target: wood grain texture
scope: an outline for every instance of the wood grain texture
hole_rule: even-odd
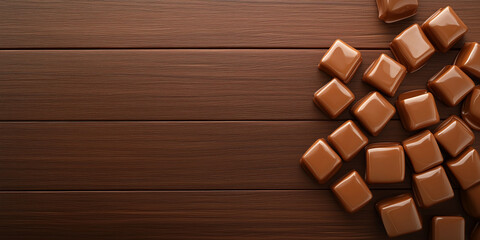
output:
[[[336,38],[341,38],[355,47],[372,48],[387,48],[390,41],[407,26],[416,23],[422,23],[439,8],[451,5],[470,29],[465,39],[469,41],[478,41],[480,37],[480,6],[477,0],[462,0],[452,1],[424,0],[420,2],[417,15],[407,20],[391,24],[385,24],[377,18],[377,10],[374,0],[359,1],[355,0],[322,1],[314,0],[285,0],[277,1],[265,0],[255,1],[237,0],[233,1],[197,0],[179,1],[171,0],[155,1],[149,0],[115,1],[32,1],[20,1],[10,0],[0,2],[0,31],[3,35],[0,39],[0,48],[144,48],[171,47],[180,48],[187,47],[202,48],[217,47],[228,48],[232,47],[319,48],[329,47]]]
[[[408,191],[377,190],[373,191],[374,199],[356,214],[348,214],[339,206],[331,192],[327,190],[306,190],[304,191],[231,191],[119,192],[6,192],[0,193],[0,235],[8,240],[23,239],[140,239],[292,239],[387,239],[380,219],[374,209],[374,203],[384,198],[407,192]],[[421,210],[425,230],[398,238],[399,239],[427,239],[431,218],[437,215],[464,215],[458,198]],[[471,231],[473,221],[467,217],[466,233]]]
[[[229,1],[199,0],[65,1],[0,0],[0,235],[2,239],[246,239],[387,239],[373,204],[384,198],[411,191],[411,172],[408,165],[405,183],[385,185],[370,185],[375,199],[353,216],[344,212],[328,189],[333,182],[354,168],[363,176],[365,169],[364,151],[347,164],[326,184],[320,185],[300,168],[298,159],[317,138],[325,137],[352,115],[345,111],[336,121],[330,120],[313,105],[312,94],[332,78],[317,70],[316,65],[334,39],[339,38],[362,50],[363,63],[349,86],[359,99],[373,89],[359,80],[370,63],[382,53],[387,53],[388,43],[408,25],[422,22],[440,7],[450,5],[471,29],[465,38],[446,54],[437,53],[421,71],[408,75],[398,93],[425,87],[426,81],[444,66],[452,63],[463,42],[480,40],[480,5],[478,0],[421,0],[417,16],[394,24],[385,24],[377,19],[375,1],[340,0],[336,1],[300,0],[233,0]],[[458,184],[451,177],[457,198],[427,209],[421,209],[425,230],[396,239],[427,239],[431,217],[438,215],[461,215],[466,217],[468,234],[476,221],[464,214],[458,198]],[[370,142],[400,141],[415,133],[405,133],[396,115],[382,133]],[[459,112],[459,107],[449,108],[437,102],[442,119]],[[478,140],[473,147],[480,149]]]
[[[309,120],[316,119],[329,120],[328,116],[320,112],[312,101],[313,93],[332,78],[317,69],[317,63],[326,50],[101,50],[61,51],[0,51],[0,120]],[[424,68],[413,74],[408,74],[397,93],[426,87],[426,81],[447,64],[453,64],[457,51],[452,51],[446,54],[437,53]],[[361,52],[364,60],[349,86],[358,99],[374,89],[361,81],[361,77],[366,68],[382,53],[390,53],[389,51],[365,50]],[[438,102],[441,117],[445,118],[452,114],[460,114],[459,107],[450,108]],[[353,118],[347,111],[337,118],[341,120]],[[390,99],[393,104],[395,97]]]
[[[332,182],[353,169],[364,175],[365,164],[363,151],[350,162],[344,164],[340,172],[327,184],[319,185],[300,168],[299,159],[310,145],[318,138],[325,137],[343,122],[321,121],[203,122],[176,122],[0,122],[0,190],[113,190],[136,189],[148,190],[157,189],[327,189]],[[402,130],[400,121],[392,121],[378,137],[370,138],[371,142],[390,141],[401,141],[410,135]],[[404,183],[384,185],[372,185],[371,188],[410,188],[410,169]],[[478,140],[474,147],[479,147]],[[476,138],[480,137],[477,131]]]

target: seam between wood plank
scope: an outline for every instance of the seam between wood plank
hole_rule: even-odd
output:
[[[127,47],[123,48],[121,47],[117,47],[107,48],[104,47],[100,48],[0,48],[0,51],[47,51],[56,50],[60,51],[77,50],[81,51],[96,50],[326,50],[330,47],[320,47],[316,48],[312,47],[154,47],[156,48],[148,47],[143,48],[141,47]],[[373,47],[357,47],[354,49],[366,51],[373,50],[371,51],[382,50],[390,50],[389,48],[381,47],[377,48]],[[449,51],[461,50],[461,48],[456,47],[452,47]]]
[[[9,193],[63,193],[61,192],[69,193],[73,192],[88,193],[96,193],[107,192],[111,193],[120,192],[118,193],[129,192],[134,193],[163,192],[167,193],[168,192],[254,192],[275,192],[298,191],[332,191],[329,189],[174,189],[162,190],[158,189],[146,190],[139,190],[135,189],[129,190],[114,190],[103,189],[99,190],[0,190],[0,194]],[[381,191],[404,190],[411,190],[411,188],[390,188],[372,189],[370,190],[377,191]]]
[[[76,47],[68,48],[0,48],[0,51],[7,50],[33,50],[31,51],[42,50],[203,50],[210,49],[214,50],[218,49],[223,50],[230,50],[228,49],[237,50],[280,50],[291,49],[293,50],[297,49],[306,50],[325,50],[330,47],[320,47],[316,48],[308,47],[217,47],[213,46],[211,47],[144,47],[146,48],[138,47],[115,47],[107,48],[109,47],[95,48],[80,48],[82,47],[74,48]],[[389,48],[379,47],[380,48],[368,47],[357,47],[356,50],[389,50]]]
[[[164,122],[168,123],[169,122],[187,122],[185,123],[194,122],[253,122],[343,122],[349,120],[357,120],[353,118],[348,119],[334,119],[330,120],[314,119],[259,119],[234,120],[228,120],[230,119],[225,120],[221,119],[215,120],[217,119],[209,120],[194,120],[196,119],[190,120],[181,119],[177,120],[141,120],[143,119],[137,120],[0,120],[0,123],[43,123],[41,122],[50,123],[60,123],[64,122],[67,123],[74,122],[72,123],[79,122],[138,122],[160,122],[158,123]],[[389,121],[400,121],[400,119],[393,119]],[[441,118],[441,120],[445,120],[447,118]]]

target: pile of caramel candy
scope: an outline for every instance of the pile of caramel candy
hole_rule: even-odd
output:
[[[447,6],[438,10],[421,25],[415,24],[407,28],[395,37],[389,45],[395,59],[383,53],[372,62],[363,75],[361,80],[378,90],[369,93],[356,102],[350,109],[351,113],[360,124],[362,129],[352,120],[343,123],[325,139],[321,137],[308,149],[300,160],[301,166],[321,184],[325,183],[337,173],[344,161],[348,162],[365,149],[366,168],[365,180],[355,169],[331,185],[331,189],[345,210],[351,213],[356,212],[372,200],[372,194],[367,184],[378,184],[399,183],[405,181],[405,153],[410,161],[414,172],[412,179],[413,196],[407,193],[382,200],[375,204],[389,238],[422,230],[423,225],[417,207],[427,208],[453,198],[454,192],[446,171],[450,171],[460,186],[462,204],[466,212],[474,218],[480,218],[480,157],[478,151],[471,146],[475,139],[474,131],[480,131],[480,86],[476,86],[472,78],[480,79],[480,45],[476,42],[466,42],[452,65],[447,65],[425,83],[425,88],[399,94],[394,107],[384,96],[393,97],[407,74],[419,69],[437,52],[445,53],[467,33],[468,28],[451,7]],[[318,68],[334,78],[314,94],[314,103],[333,120],[354,102],[355,96],[347,86],[362,61],[361,53],[338,38],[332,45],[320,61]],[[418,0],[377,0],[379,18],[387,23],[398,21],[417,14]],[[465,238],[465,219],[460,216],[437,216],[432,219],[431,235],[433,239],[447,239],[452,240]],[[404,129],[415,134],[400,142],[371,143],[361,129],[376,137],[385,127],[396,112],[399,116]],[[438,113],[435,98],[451,108],[462,103],[461,116],[452,115],[442,122]],[[472,239],[480,239],[479,224],[470,235]],[[433,131],[426,129],[440,123]],[[444,161],[443,149],[449,159]]]

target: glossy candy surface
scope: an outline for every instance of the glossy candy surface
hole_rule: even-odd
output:
[[[377,0],[378,18],[386,23],[390,23],[402,20],[412,16],[416,14],[418,6],[418,0]]]
[[[472,91],[475,86],[475,84],[470,77],[461,70],[461,69],[454,65],[445,66],[445,67],[428,81],[427,85],[430,91],[439,99],[448,106],[452,107],[457,105]]]
[[[471,147],[469,147],[461,154],[457,157],[447,162],[448,167],[455,177],[460,186],[465,190],[475,185],[480,183],[480,156],[477,150]]]
[[[405,67],[401,64],[385,54],[381,54],[379,58],[374,61],[365,72],[362,78],[363,81],[378,89],[383,93],[390,97],[394,95],[405,77],[407,72]]]
[[[476,218],[480,218],[480,184],[477,184],[465,190],[461,191],[461,198],[464,209],[469,215]]]
[[[366,147],[366,181],[371,184],[378,183],[392,183],[403,182],[405,175],[405,156],[403,148],[401,144],[397,143],[374,143],[376,144],[371,144]]]
[[[476,42],[468,42],[470,43],[465,43],[458,55],[455,61],[455,65],[456,65],[460,68],[466,73],[472,76],[477,78],[477,80],[480,79],[480,44]]]
[[[465,221],[463,217],[457,216],[437,216],[432,218],[432,240],[465,240]]]
[[[323,71],[330,75],[339,79],[345,83],[349,83],[362,60],[361,53],[357,50],[339,39],[337,39],[325,54],[319,63],[318,68]]]
[[[420,207],[429,207],[439,203],[454,198],[454,193],[448,178],[445,171],[442,166],[439,166],[424,172],[413,175],[413,190],[415,194],[415,199]]]
[[[334,77],[333,79],[317,91],[314,95],[313,99],[316,105],[324,112],[329,115],[330,118],[335,119],[339,115],[354,101],[355,97],[351,90],[346,86],[341,81]]]
[[[352,213],[357,211],[367,204],[372,198],[372,194],[360,175],[356,171],[352,171],[340,180],[331,186],[332,191],[342,205],[346,211]]]
[[[436,104],[433,95],[425,90],[415,90],[406,92],[399,95],[396,102],[396,107],[398,111],[402,124],[407,131],[413,131],[428,127],[437,123],[441,120],[440,119]]]
[[[422,222],[414,201],[410,194],[403,194],[398,196],[382,200],[376,204],[376,208],[379,213],[388,236],[390,237],[394,237],[418,231],[422,229]]]
[[[392,52],[395,56],[398,61],[406,67],[408,72],[414,72],[422,67],[431,57],[435,53],[435,49],[426,36],[423,32],[421,28],[418,24],[414,24],[406,29],[394,38],[390,44],[390,48]]]
[[[349,161],[357,155],[368,143],[368,139],[353,121],[349,120],[345,122],[329,135],[327,139],[328,141],[335,149],[344,161]]]
[[[351,111],[354,116],[359,120],[362,125],[371,135],[376,136],[380,133],[394,115],[396,111],[395,107],[383,97],[380,93],[376,92],[371,92],[365,96],[352,106]]]
[[[312,174],[316,178],[319,183],[324,183],[330,179],[340,168],[342,164],[341,158],[337,154],[327,143],[324,139],[318,139],[305,153],[302,157],[300,161],[301,166]]]
[[[480,86],[476,86],[467,97],[464,102],[462,108],[462,117],[465,122],[473,129],[476,130],[480,130]]]
[[[422,24],[422,28],[424,32],[427,36],[433,45],[441,52],[446,52],[468,32],[468,28],[458,16],[453,9],[449,6],[440,9],[431,16]]]
[[[408,138],[403,141],[402,143],[405,151],[410,160],[415,172],[419,173],[442,163],[443,161],[443,157],[441,151],[433,134],[428,130],[422,132]]]
[[[468,146],[472,145],[475,139],[475,136],[473,132],[465,123],[465,122],[455,115],[452,115],[441,124],[435,131],[434,135],[438,143],[448,152],[450,156],[455,157],[459,154]]]

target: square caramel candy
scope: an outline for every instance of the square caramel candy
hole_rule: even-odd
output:
[[[388,236],[391,237],[395,237],[406,234],[412,233],[418,231],[422,229],[422,222],[414,201],[410,194],[403,194],[398,196],[382,200],[376,204],[376,208],[379,213]]]
[[[317,140],[305,153],[302,157],[300,161],[301,166],[305,169],[309,171],[317,180],[321,184],[322,184],[329,180],[340,168],[342,164],[341,158],[337,154],[327,143],[323,138]]]
[[[406,68],[402,65],[387,55],[382,53],[379,58],[374,61],[368,68],[363,75],[362,80],[367,83],[376,88],[391,98],[395,94],[398,88],[402,82],[406,74]]]
[[[468,28],[463,22],[457,15],[453,9],[449,5],[447,7],[439,9],[422,24],[422,29],[425,33],[428,38],[435,47],[441,52],[446,52],[457,42],[463,37],[468,30]]]
[[[427,85],[430,91],[445,104],[451,107],[455,106],[461,102],[473,89],[476,86],[472,79],[459,68],[453,65],[450,65],[445,67],[428,81]]]
[[[351,109],[352,114],[359,120],[362,125],[371,135],[376,136],[380,133],[394,115],[396,111],[394,106],[383,97],[380,93],[376,92],[371,92],[355,103]]]
[[[404,181],[405,171],[405,160],[404,151],[402,145],[398,143],[374,143],[376,144],[371,144],[366,147],[366,181],[371,184],[378,183],[396,183]]]
[[[359,66],[362,60],[361,53],[357,50],[339,39],[337,39],[325,54],[319,63],[318,68],[323,71],[330,75],[339,79],[346,83],[350,82],[355,72]]]
[[[349,120],[344,123],[328,136],[327,141],[332,145],[342,158],[345,161],[349,161],[355,157],[368,143],[368,139],[353,121]]]
[[[458,116],[452,115],[441,124],[436,130],[434,135],[438,143],[453,157],[455,157],[459,154],[468,146],[472,145],[475,139],[475,136],[473,132]]]
[[[433,95],[429,92],[425,90],[414,90],[412,91],[406,92],[399,95],[396,102],[396,107],[398,111],[403,127],[408,131],[413,131],[417,130],[434,125],[440,121],[440,119],[436,104]]]
[[[354,94],[339,80],[337,78],[333,78],[331,81],[317,91],[314,95],[313,99],[316,105],[323,111],[328,114],[330,118],[334,119],[340,115],[354,100],[355,98]]]
[[[476,218],[480,218],[480,184],[477,184],[465,190],[461,190],[461,199],[463,207],[467,214],[471,216]]]
[[[447,162],[448,167],[455,177],[462,188],[465,190],[471,187],[476,184],[480,184],[480,156],[478,152],[473,147],[469,147],[460,155],[454,159]]]
[[[434,135],[428,130],[424,131],[406,139],[402,143],[405,151],[410,160],[415,172],[417,173],[422,172],[428,169],[438,165],[443,162],[443,157]]]
[[[408,72],[413,72],[421,68],[427,61],[435,52],[435,50],[433,46],[427,38],[418,24],[414,24],[406,29],[394,38],[390,44],[390,48],[393,53],[398,61],[406,67]]]
[[[466,73],[479,79],[480,79],[480,44],[476,42],[468,42],[470,43],[465,43],[461,50],[457,56],[454,64],[464,71]]]
[[[417,11],[418,5],[418,0],[376,0],[378,12],[378,18],[383,21],[387,23],[391,23],[405,19],[415,15]]]
[[[429,207],[441,202],[454,198],[454,193],[445,171],[442,166],[439,166],[424,172],[413,175],[413,191],[415,195],[417,202],[420,207]]]
[[[355,171],[353,170],[343,178],[331,186],[332,191],[347,212],[352,213],[357,211],[367,204],[372,198],[372,194],[360,175]]]
[[[437,216],[432,219],[432,240],[465,240],[465,221],[463,217],[457,216]]]
[[[480,131],[480,85],[475,87],[467,97],[464,102],[462,108],[462,117],[463,119],[472,129]]]

